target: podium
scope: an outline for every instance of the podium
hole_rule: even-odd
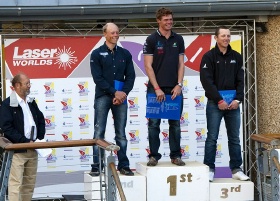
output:
[[[195,161],[190,162],[186,162],[186,166],[179,166],[175,165],[170,162],[159,162],[157,166],[153,167],[146,166],[146,163],[136,163],[136,171],[140,174],[145,175],[147,180],[147,201],[153,201],[157,200],[164,201],[189,201],[187,200],[200,201],[198,200],[204,201],[209,199],[209,168],[205,165]]]
[[[119,175],[122,186],[126,197],[128,201],[153,201],[157,200],[164,201],[217,201],[221,200],[228,201],[245,201],[254,200],[254,184],[250,181],[241,181],[228,178],[215,178],[213,182],[209,182],[209,167],[197,161],[186,161],[186,166],[179,166],[175,165],[170,162],[159,161],[158,165],[153,167],[147,166],[147,162],[140,162],[136,163],[136,169],[135,176],[129,176]],[[85,199],[88,200],[100,199],[100,183],[99,181],[100,177],[93,177],[88,174],[84,174],[85,190]]]
[[[118,173],[123,190],[127,200],[129,201],[132,200],[137,201],[137,200],[141,201],[145,201],[146,199],[146,177],[137,173],[134,174],[134,176],[125,176]],[[100,190],[100,177],[98,176],[94,177],[90,176],[87,172],[84,175],[84,181],[85,187],[84,185],[85,190],[85,194],[84,196],[86,200],[99,200],[101,199]],[[105,198],[105,187],[102,192],[103,194],[103,198]],[[102,181],[104,181],[104,176],[102,176]]]
[[[210,201],[213,200],[218,201],[222,200],[231,201],[245,201],[254,200],[254,193],[253,195],[254,189],[254,183],[250,181],[244,181],[236,180],[229,178],[218,178],[211,182],[210,183]]]

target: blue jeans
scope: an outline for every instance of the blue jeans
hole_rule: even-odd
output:
[[[231,170],[234,171],[239,170],[242,163],[241,150],[239,134],[240,124],[240,108],[233,110],[220,110],[217,105],[214,101],[208,100],[206,109],[207,127],[208,130],[205,145],[204,164],[208,165],[211,171],[215,171],[215,163],[217,143],[219,132],[220,124],[223,117],[224,119],[227,132],[228,142],[228,147],[230,159],[229,164]]]
[[[160,127],[161,119],[158,119],[150,118],[148,124],[148,131],[149,145],[150,151],[149,158],[153,156],[156,160],[160,159],[162,155],[158,152],[159,150],[160,144],[160,140],[159,136],[160,132]],[[181,135],[180,120],[168,120],[169,126],[169,137],[170,157],[171,159],[176,158],[181,158],[182,154],[181,153],[181,147],[180,145]],[[167,87],[162,87],[161,89],[165,94],[169,94],[170,95],[173,88]],[[154,89],[152,88],[148,88],[146,93],[155,93]],[[181,108],[183,108],[183,97],[182,99]],[[182,97],[182,92],[181,95]]]
[[[114,119],[115,137],[116,144],[121,148],[117,153],[118,159],[118,170],[124,167],[129,167],[129,161],[126,155],[127,145],[127,140],[125,130],[127,119],[127,104],[115,105],[114,106],[112,102],[113,98],[110,96],[105,95],[95,99],[94,107],[95,111],[94,120],[94,139],[104,139],[105,132],[106,128],[108,112],[111,109]],[[94,145],[93,148],[93,156],[94,154],[93,160],[94,164],[91,167],[98,167],[99,163],[99,157],[98,146]],[[104,153],[103,148],[101,152],[101,156],[103,159]]]

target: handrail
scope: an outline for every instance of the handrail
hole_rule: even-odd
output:
[[[84,146],[88,146],[97,145],[102,148],[108,151],[117,151],[120,149],[119,146],[113,144],[102,139],[84,139],[80,140],[62,141],[52,141],[44,142],[24,143],[18,143],[14,144],[10,142],[7,138],[3,137],[0,137],[0,145],[3,149],[8,151],[12,150],[29,149],[35,149],[54,148],[69,147]]]
[[[8,154],[13,153],[14,150],[31,149],[57,148],[68,147],[89,146],[97,145],[97,146],[108,151],[117,151],[121,148],[120,147],[114,144],[102,139],[84,139],[80,140],[62,141],[51,141],[45,142],[23,143],[14,143],[16,144],[11,143],[8,139],[0,135],[0,147],[2,147]],[[122,186],[121,185],[120,180],[115,167],[114,162],[113,162],[109,164],[112,171],[112,175],[115,181],[118,192],[119,190],[120,197],[122,201],[126,201]],[[7,178],[8,177],[3,177],[4,174],[7,175],[9,174],[9,166],[8,169],[5,165],[5,167],[1,169],[1,185],[3,185],[4,180],[2,180]],[[2,196],[3,197],[6,190],[6,185],[2,186],[1,187],[1,195],[0,200],[2,200]],[[8,159],[7,157],[6,160]]]
[[[115,166],[115,164],[116,163],[112,162],[109,164],[110,170],[111,168],[112,174],[114,179],[118,190],[120,195],[121,201],[126,201],[126,198],[121,184],[120,179],[118,176]]]
[[[273,146],[280,145],[280,134],[253,134],[249,137],[251,137],[251,139],[257,142],[262,143],[268,144]],[[272,159],[272,160],[275,165],[276,169],[277,169],[279,174],[280,174],[280,165],[277,157],[274,156]]]
[[[249,137],[253,140],[261,143],[264,143],[275,146],[276,145],[280,145],[280,134],[253,134]]]
[[[274,156],[273,159],[272,159],[275,165],[276,169],[277,169],[279,174],[280,174],[280,165],[277,157]]]

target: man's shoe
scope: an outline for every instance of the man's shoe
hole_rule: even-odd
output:
[[[99,176],[100,174],[99,168],[92,168],[90,173],[88,174],[91,176]]]
[[[246,181],[250,179],[250,178],[241,171],[239,171],[234,174],[232,174],[232,178],[237,180]]]
[[[148,162],[147,165],[148,166],[155,166],[159,163],[158,162],[154,157],[150,157]]]
[[[176,159],[171,159],[171,163],[172,163],[179,166],[184,166],[185,165],[185,161],[184,163],[181,158],[174,158]]]
[[[129,176],[133,176],[134,174],[129,167],[124,167],[120,169],[119,172],[124,175]]]
[[[216,174],[212,171],[209,171],[209,180],[211,183],[214,179],[214,174]]]

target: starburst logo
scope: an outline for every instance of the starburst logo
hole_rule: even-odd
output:
[[[56,55],[56,62],[53,64],[57,64],[59,65],[59,69],[62,68],[63,68],[65,71],[67,67],[71,68],[71,65],[76,63],[78,58],[73,56],[75,52],[76,51],[70,51],[71,47],[67,49],[66,47],[65,49],[65,45],[63,49],[58,48]]]

